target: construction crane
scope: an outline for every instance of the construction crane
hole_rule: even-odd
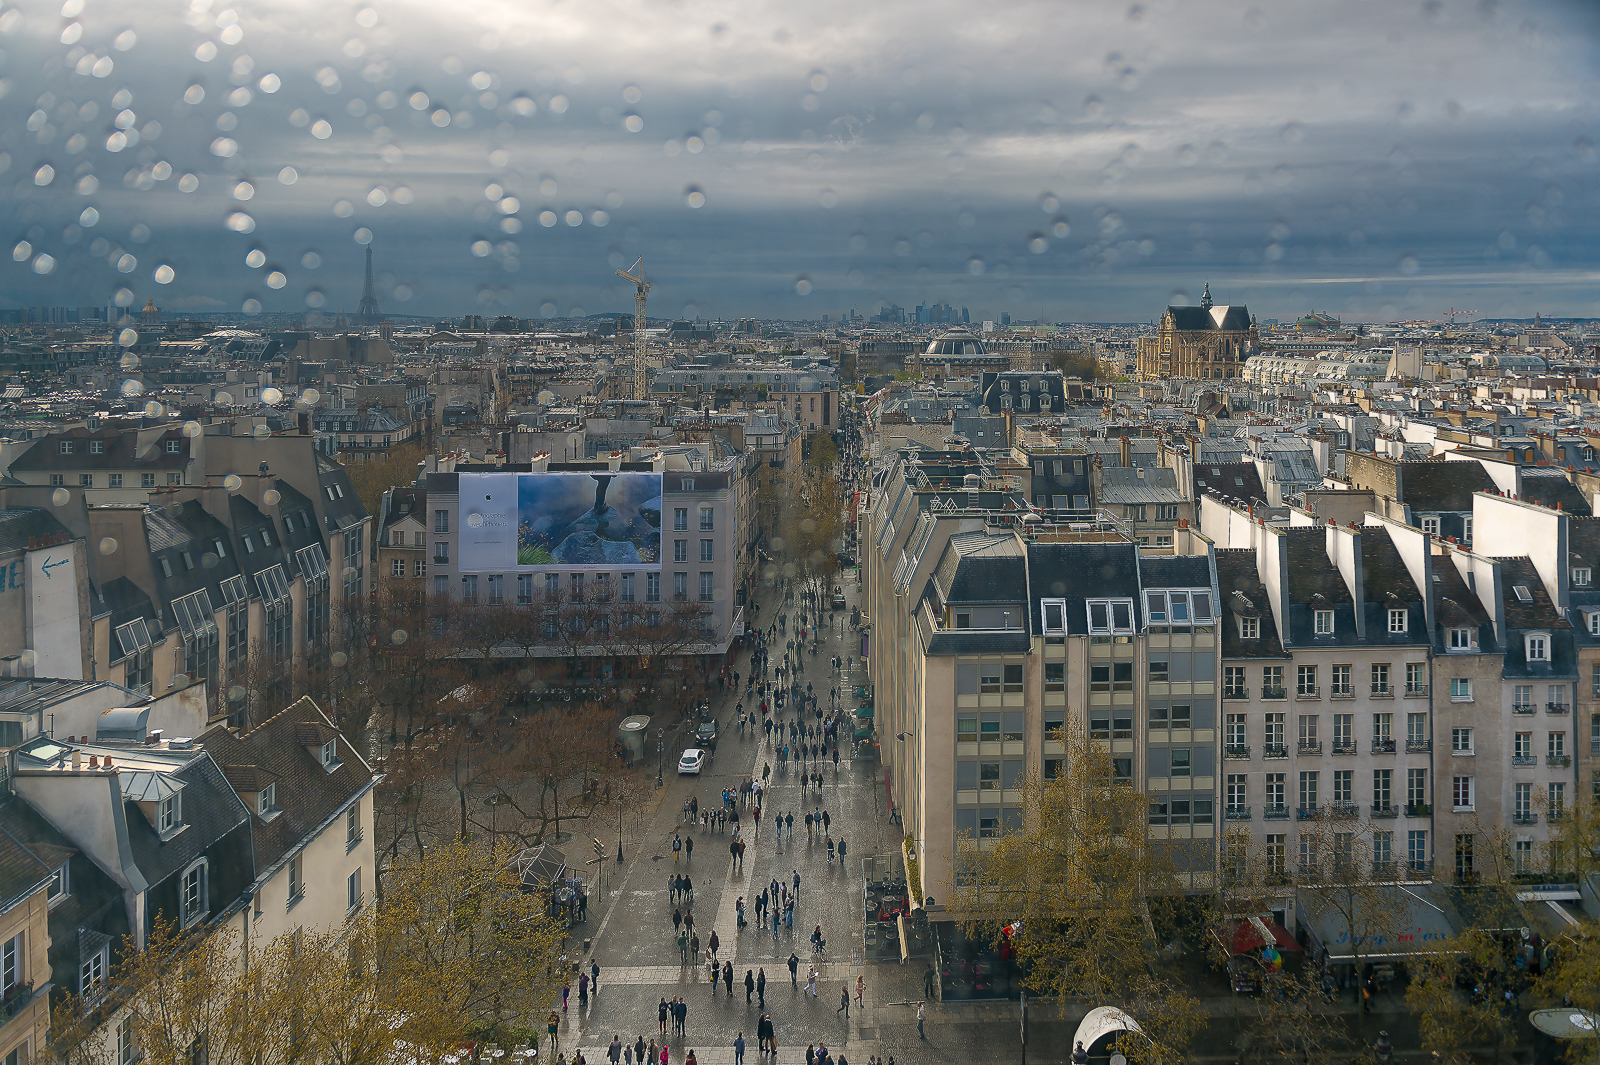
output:
[[[647,400],[646,335],[646,300],[651,284],[643,278],[642,255],[629,271],[617,270],[616,275],[636,284],[634,332],[633,340],[634,352],[634,399],[640,401]]]
[[[1446,325],[1453,325],[1456,317],[1461,316],[1476,314],[1478,310],[1462,310],[1453,308],[1445,313]]]

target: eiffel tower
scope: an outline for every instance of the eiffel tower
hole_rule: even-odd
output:
[[[370,244],[366,249],[366,260],[364,288],[358,311],[358,320],[365,325],[377,325],[380,314],[374,286],[372,267],[372,251]]]

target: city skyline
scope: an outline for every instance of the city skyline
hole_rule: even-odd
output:
[[[70,0],[64,8],[12,8],[0,20],[7,86],[0,139],[13,202],[3,306],[104,304],[123,285],[136,307],[153,297],[166,312],[358,311],[363,242],[377,248],[377,299],[388,314],[566,316],[625,310],[630,292],[611,272],[642,254],[652,275],[651,317],[759,315],[794,320],[938,300],[1020,320],[1149,322],[1166,303],[1194,303],[1207,280],[1218,303],[1244,303],[1265,319],[1327,310],[1353,322],[1441,316],[1448,307],[1477,307],[1479,317],[1596,316],[1595,10],[1554,0],[1520,9],[1442,4],[1378,11],[1353,2],[1304,13],[1278,3],[1199,13],[1176,4],[1048,5],[825,8],[801,27],[783,9],[711,4],[662,9],[487,6],[468,17],[405,4],[337,13],[286,3],[251,12],[196,0],[181,19],[151,4],[109,10]]]

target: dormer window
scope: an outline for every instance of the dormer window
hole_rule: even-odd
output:
[[[1334,634],[1334,610],[1315,610],[1314,615],[1314,634],[1318,636],[1329,636]]]
[[[1464,627],[1455,627],[1448,630],[1449,649],[1453,651],[1462,651],[1474,649],[1475,644],[1475,634],[1472,628]]]
[[[164,837],[168,836],[181,827],[181,791],[163,799],[158,803],[157,814],[157,830]]]
[[[1530,662],[1549,662],[1549,638],[1548,634],[1538,633],[1525,636],[1526,660]]]
[[[268,818],[276,810],[275,795],[275,782],[266,784],[257,794],[257,814],[264,819]]]
[[[47,893],[47,904],[53,905],[65,898],[70,892],[70,871],[69,864],[64,863],[52,872]]]
[[[1130,598],[1116,600],[1089,600],[1087,604],[1089,631],[1091,635],[1133,634],[1133,602]]]
[[[1600,636],[1600,611],[1591,611],[1585,613],[1586,626],[1589,634]]]
[[[1045,635],[1053,635],[1060,636],[1066,634],[1065,608],[1065,600],[1057,599],[1041,600],[1041,612],[1042,628]]]
[[[340,765],[337,755],[337,738],[328,740],[319,747],[319,763],[330,772]]]
[[[1408,611],[1404,609],[1389,609],[1388,614],[1388,633],[1393,634],[1405,634],[1408,630]]]
[[[104,454],[105,448],[103,440],[96,439],[89,442],[89,453],[97,455]]]
[[[181,439],[175,438],[165,440],[164,445],[165,454],[180,454],[182,451],[182,443]]]
[[[1592,570],[1589,568],[1575,568],[1571,570],[1572,585],[1576,588],[1587,588],[1591,586],[1592,580]]]
[[[1528,603],[1532,602],[1532,597],[1528,586],[1513,586],[1513,593],[1518,602],[1524,603]]]
[[[1259,618],[1251,617],[1238,617],[1240,638],[1253,640],[1259,638],[1260,627]]]

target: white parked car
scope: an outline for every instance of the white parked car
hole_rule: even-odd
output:
[[[688,774],[699,775],[708,760],[708,755],[705,750],[692,748],[684,751],[678,763],[678,774],[683,775]]]

